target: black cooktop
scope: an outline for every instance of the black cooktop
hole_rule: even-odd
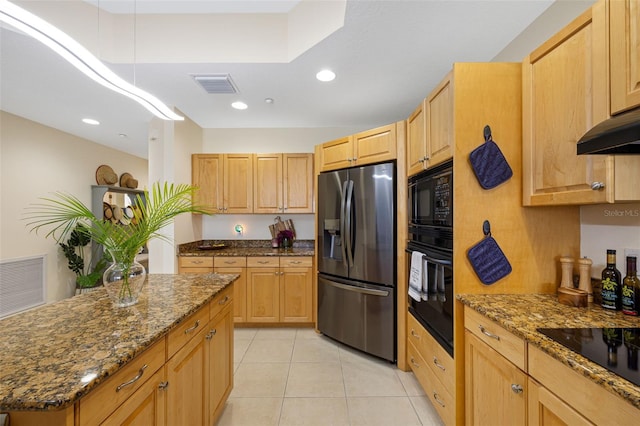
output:
[[[638,353],[640,349],[640,328],[537,328],[539,332],[577,353],[635,384],[640,386],[640,372],[638,368]]]

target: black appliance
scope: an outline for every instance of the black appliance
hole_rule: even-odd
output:
[[[396,164],[391,162],[320,173],[318,180],[318,225],[317,234],[319,251],[318,256],[318,329],[324,334],[338,341],[392,362],[396,360],[396,238]]]
[[[640,387],[640,372],[638,364],[638,353],[640,349],[640,328],[537,328],[538,331],[565,347],[579,354],[593,362],[635,384]]]
[[[408,182],[409,241],[406,248],[407,253],[419,252],[422,256],[424,277],[426,281],[423,287],[429,290],[421,300],[416,300],[408,295],[409,311],[441,345],[453,357],[453,183],[452,160],[442,164],[410,178]]]
[[[640,154],[640,109],[637,109],[616,115],[596,125],[583,136],[577,143],[577,154]]]

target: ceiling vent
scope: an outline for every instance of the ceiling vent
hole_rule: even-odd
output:
[[[203,74],[199,75],[192,75],[193,79],[209,94],[230,94],[237,93],[238,91],[229,74]]]

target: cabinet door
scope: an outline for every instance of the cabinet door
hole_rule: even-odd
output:
[[[209,406],[209,425],[213,425],[223,410],[225,401],[230,393],[233,386],[233,321],[231,305],[230,305],[222,310],[211,322],[208,336],[209,382],[210,383],[208,404]]]
[[[283,154],[283,187],[284,213],[314,213],[313,194],[313,154],[306,153],[300,154]]]
[[[224,154],[224,213],[253,213],[253,154]]]
[[[581,425],[585,426],[593,424],[579,414],[567,404],[534,380],[530,378],[528,380],[528,426],[558,426]]]
[[[427,167],[431,167],[452,158],[453,154],[453,95],[452,78],[453,74],[451,71],[445,78],[431,93],[427,98],[426,103],[426,147]]]
[[[104,421],[103,425],[137,425],[144,426],[151,425],[162,425],[166,424],[166,399],[168,382],[165,381],[165,370],[162,368],[156,372],[153,376],[138,389],[115,411]]]
[[[640,0],[617,0],[609,2],[610,12],[610,44],[611,115],[640,105],[640,51],[638,47],[640,43]]]
[[[247,268],[247,322],[279,322],[279,267],[265,267],[263,268]]]
[[[608,117],[607,64],[605,2],[599,2],[529,55],[523,63],[523,204],[530,205],[582,204],[609,202],[613,200],[612,159],[601,155],[576,155],[576,146],[578,139],[594,126]],[[592,184],[597,182],[604,183],[604,189],[592,190]]]
[[[247,292],[246,273],[246,269],[241,267],[221,267],[214,270],[216,273],[225,274],[239,274],[238,279],[233,284],[233,317],[235,323],[242,323],[247,321]]]
[[[526,374],[516,367],[470,332],[465,329],[465,413],[467,425],[508,424],[519,425],[526,424],[526,412],[527,378]]]
[[[282,213],[284,208],[283,201],[283,179],[282,154],[256,154],[254,157],[254,213]]]
[[[320,148],[320,171],[334,170],[352,166],[353,160],[353,146],[351,137],[347,136],[347,137],[342,138],[322,144]]]
[[[217,213],[222,211],[223,205],[223,154],[192,154],[192,185],[199,188],[195,193],[193,202],[197,205],[202,206],[210,213]]]
[[[280,318],[281,322],[313,322],[312,287],[312,275],[311,268],[284,268],[281,270],[280,281],[281,290],[280,301]]]
[[[208,371],[207,358],[207,342],[205,338],[209,331],[209,326],[205,326],[172,357],[166,363],[167,380],[169,384],[167,391],[167,424],[172,425],[204,425],[208,418],[206,396],[208,392],[209,378],[205,375]]]
[[[361,165],[396,159],[397,148],[396,124],[394,123],[389,125],[377,128],[356,134],[352,136],[353,142],[353,155],[354,165]]]
[[[425,169],[426,165],[426,138],[425,129],[426,125],[425,108],[425,101],[423,101],[412,113],[407,120],[407,175],[411,176]]]

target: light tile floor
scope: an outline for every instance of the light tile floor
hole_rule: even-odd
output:
[[[234,339],[234,358],[235,364],[234,387],[219,422],[219,426],[360,425],[404,426],[417,425],[442,425],[440,419],[412,373],[399,370],[396,366],[348,347],[319,334],[309,328],[236,328]]]

